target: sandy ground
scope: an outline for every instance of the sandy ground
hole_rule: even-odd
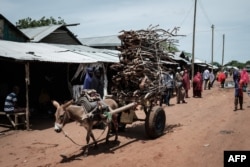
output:
[[[131,125],[127,125],[125,132],[119,132],[118,143],[112,142],[107,146],[103,140],[105,136],[100,129],[95,129],[94,134],[100,140],[98,149],[90,148],[89,157],[83,157],[83,151],[82,147],[74,144],[62,134],[54,132],[52,119],[35,120],[31,120],[33,125],[31,131],[23,130],[13,130],[3,126],[0,127],[0,145],[1,149],[0,154],[0,167],[61,167],[72,166],[76,167],[80,166],[97,167],[150,167],[154,166],[161,167],[223,167],[223,160],[224,150],[250,150],[250,133],[249,129],[250,123],[250,98],[245,92],[243,109],[236,112],[233,111],[234,107],[233,101],[234,95],[234,89],[225,89],[219,88],[219,84],[215,82],[214,87],[210,90],[203,90],[203,98],[193,98],[190,89],[190,94],[191,98],[186,98],[187,104],[176,104],[176,98],[171,99],[171,106],[164,106],[167,118],[166,130],[164,135],[154,140],[148,139],[145,133],[144,122],[135,122]],[[85,130],[73,122],[66,125],[64,129],[71,138],[81,145],[85,146]],[[6,118],[1,117],[1,121]]]

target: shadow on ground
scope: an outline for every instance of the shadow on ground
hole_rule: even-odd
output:
[[[136,142],[140,142],[145,143],[150,140],[153,140],[146,136],[144,121],[141,123],[137,124],[127,127],[126,127],[124,131],[119,131],[118,138],[118,141],[114,141],[114,138],[113,134],[110,138],[110,142],[108,144],[105,142],[105,138],[98,140],[98,145],[96,148],[92,142],[90,145],[89,152],[88,156],[95,156],[102,153],[107,154],[114,154],[115,151]],[[59,163],[66,163],[77,160],[81,160],[86,157],[82,156],[84,155],[85,146],[84,145],[81,149],[74,152],[69,155],[60,155],[62,159]],[[163,134],[164,135],[165,135],[174,131],[174,128],[180,127],[182,125],[180,124],[176,124],[172,125],[167,125]],[[119,137],[121,137],[122,136],[129,140],[125,143],[121,144],[120,140],[119,142]]]

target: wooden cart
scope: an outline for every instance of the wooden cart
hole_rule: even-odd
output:
[[[126,125],[126,124],[130,124],[134,122],[135,121],[145,121],[145,130],[148,137],[152,138],[156,138],[160,136],[164,133],[166,122],[166,117],[164,109],[159,105],[159,103],[161,96],[159,93],[153,92],[155,93],[149,93],[144,96],[146,97],[128,97],[121,99],[117,97],[112,96],[111,98],[112,98],[117,101],[120,107],[117,109],[111,111],[112,114],[116,113],[120,113],[120,119],[119,121],[121,127],[122,125],[124,129]],[[137,110],[136,109],[137,107],[141,107],[143,109],[139,111],[144,112],[146,116],[145,119],[138,119],[136,115]]]

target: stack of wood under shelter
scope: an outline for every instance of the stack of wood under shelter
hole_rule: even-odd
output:
[[[166,66],[163,66],[162,61],[171,61],[168,55],[162,46],[162,41],[166,44],[172,43],[174,41],[170,38],[176,35],[178,28],[175,28],[171,31],[157,28],[158,26],[153,27],[149,25],[149,28],[145,30],[141,30],[135,31],[132,30],[128,31],[121,31],[119,37],[121,41],[121,46],[117,49],[121,52],[119,56],[120,62],[112,65],[111,67],[117,74],[113,76],[112,81],[113,81],[112,94],[120,99],[124,99],[127,97],[136,97],[140,98],[144,97],[147,93],[151,92],[151,94],[158,94],[162,91],[161,80],[161,74],[166,70]]]

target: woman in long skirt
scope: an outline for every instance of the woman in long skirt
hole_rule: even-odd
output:
[[[193,79],[193,97],[200,97],[201,99],[202,95],[202,76],[200,72],[197,72]]]

